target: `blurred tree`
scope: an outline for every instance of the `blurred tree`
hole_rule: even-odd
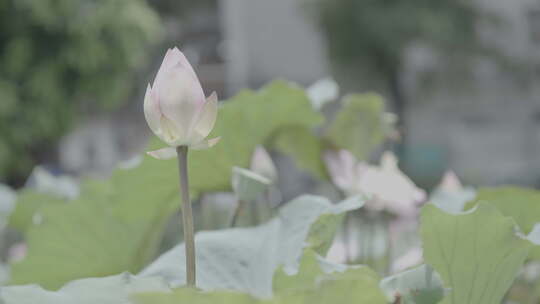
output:
[[[149,44],[159,39],[161,31],[160,21],[156,13],[148,7],[144,0],[0,0],[0,179],[13,183],[25,176],[33,165],[54,146],[55,140],[65,132],[80,113],[109,110],[127,101],[132,91],[134,71],[144,63],[146,49]]]
[[[367,81],[382,81],[392,98],[394,109],[399,116],[403,127],[403,113],[407,102],[399,77],[403,62],[402,56],[405,48],[415,41],[422,41],[451,54],[477,52],[483,52],[476,35],[475,28],[480,14],[473,6],[472,1],[460,0],[307,0],[315,4],[315,11],[328,42],[330,55],[336,63],[348,67],[353,67],[365,74]]]
[[[157,10],[159,11],[161,15],[173,15],[177,18],[180,16],[184,16],[195,10],[199,8],[209,7],[213,7],[217,5],[217,0],[200,0],[196,1],[186,0],[152,0],[149,4]]]

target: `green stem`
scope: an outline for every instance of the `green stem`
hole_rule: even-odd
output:
[[[351,212],[347,212],[344,217],[343,226],[344,252],[345,250],[345,263],[348,264],[352,262],[351,252],[350,235],[350,226],[352,213]]]
[[[393,255],[394,245],[393,238],[394,236],[392,235],[393,229],[391,228],[392,222],[391,224],[391,219],[388,219],[388,217],[384,217],[384,222],[386,242],[387,247],[386,250],[385,273],[387,276],[391,274],[392,265],[393,259]]]
[[[373,256],[373,246],[374,240],[373,233],[374,235],[373,222],[371,218],[369,213],[366,220],[367,224],[366,245],[366,264],[368,264],[369,263],[371,267],[375,268]]]
[[[242,200],[238,200],[238,202],[235,210],[231,219],[230,226],[228,227],[232,228],[236,226],[238,219],[244,207],[244,203]]]
[[[179,170],[180,180],[180,187],[182,202],[182,216],[186,261],[186,267],[187,287],[196,287],[196,268],[195,253],[194,230],[193,215],[191,202],[189,192],[188,169],[187,161],[188,151],[188,146],[178,146],[177,150]]]

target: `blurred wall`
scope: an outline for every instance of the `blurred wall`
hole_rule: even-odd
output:
[[[440,173],[441,168],[432,165],[438,162],[454,169],[469,182],[481,184],[516,184],[540,186],[540,35],[540,2],[525,0],[478,0],[486,11],[497,13],[502,19],[499,27],[483,25],[480,29],[482,38],[501,51],[516,65],[513,71],[505,70],[487,58],[475,58],[467,68],[472,74],[449,75],[448,70],[451,63],[421,45],[414,46],[406,53],[407,65],[404,77],[412,104],[407,110],[409,126],[407,156],[409,171],[422,178],[427,179]],[[422,85],[422,78],[427,74],[432,79],[429,88]]]
[[[229,93],[247,87],[257,87],[275,78],[283,78],[303,84],[309,84],[328,75],[328,64],[322,35],[318,34],[316,27],[301,5],[302,1],[298,0],[224,0],[219,2],[224,34],[224,45]]]

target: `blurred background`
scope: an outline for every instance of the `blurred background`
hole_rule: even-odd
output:
[[[103,176],[119,161],[128,159],[144,150],[149,134],[142,111],[144,90],[155,74],[167,47],[178,46],[193,64],[208,94],[215,90],[223,100],[244,88],[257,88],[277,77],[307,86],[329,76],[339,84],[341,93],[374,91],[386,96],[388,109],[398,115],[401,143],[395,147],[404,170],[419,184],[428,187],[435,185],[445,170],[452,169],[468,184],[496,185],[511,184],[540,187],[540,0],[238,0],[0,0],[0,181],[14,187],[22,186],[36,165],[41,165],[54,174]]]

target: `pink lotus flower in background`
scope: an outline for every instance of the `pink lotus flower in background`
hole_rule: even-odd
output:
[[[346,150],[327,152],[324,158],[332,180],[335,185],[348,196],[356,195],[363,192],[360,186],[360,181],[365,173],[368,169],[368,164],[364,162],[358,162],[352,153]]]
[[[171,147],[169,147],[147,153],[152,156],[159,159],[168,159],[176,156],[176,146],[187,146],[192,149],[206,149],[216,144],[219,138],[205,140],[213,128],[217,117],[218,105],[217,95],[213,93],[206,99],[198,77],[182,52],[176,48],[168,50],[163,61],[152,86],[148,85],[144,100],[144,111],[146,120],[151,130],[163,141]]]
[[[376,211],[386,210],[399,216],[412,216],[416,214],[418,205],[426,199],[426,195],[425,191],[419,188],[398,168],[396,157],[390,152],[385,152],[381,158],[380,166],[372,166],[364,162],[358,162],[352,154],[344,149],[338,152],[330,152],[325,155],[325,160],[329,170],[333,182],[348,196],[360,194],[369,196],[369,200],[366,206],[368,209]]]

